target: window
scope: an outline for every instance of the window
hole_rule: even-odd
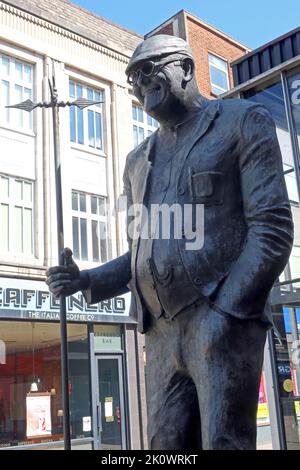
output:
[[[157,129],[159,125],[157,121],[153,118],[145,113],[141,107],[133,104],[132,108],[133,128],[133,135],[134,147],[140,144],[147,136],[151,134]]]
[[[209,65],[211,85],[212,92],[217,95],[221,94],[225,92],[229,89],[228,70],[228,65],[226,61],[219,58],[209,53]]]
[[[28,112],[16,109],[6,109],[5,106],[15,104],[19,103],[28,99],[32,99],[33,79],[33,66],[8,56],[0,55],[0,69],[1,91],[1,102],[4,106],[1,106],[1,114],[0,118],[3,125],[10,124],[15,127],[27,130],[32,129],[32,115]]]
[[[98,262],[105,263],[108,258],[108,246],[107,219],[106,198],[73,191],[72,192],[72,220],[73,242],[73,247],[74,257],[79,260]]]
[[[1,385],[0,396],[0,447],[21,446],[44,443],[47,450],[47,443],[61,441],[63,432],[63,406],[61,392],[60,333],[59,325],[55,323],[10,321],[2,321],[1,326],[1,337],[6,347],[6,362],[0,366],[0,381]],[[84,419],[91,416],[91,401],[89,367],[89,350],[87,326],[82,324],[72,324],[68,323],[68,357],[69,371],[71,439],[91,437],[91,430],[83,425]],[[42,429],[41,422],[41,413],[45,421]],[[37,392],[30,391],[33,385],[37,388]]]
[[[0,251],[5,253],[16,254],[20,253],[29,255],[33,254],[33,183],[28,181],[4,176],[0,176],[0,183]]]
[[[90,106],[82,110],[74,106],[70,106],[70,141],[85,146],[91,149],[103,150],[103,114],[101,101],[103,101],[103,93],[100,91],[75,82],[71,80],[69,83],[69,94],[72,101],[81,97],[97,102],[99,103]]]

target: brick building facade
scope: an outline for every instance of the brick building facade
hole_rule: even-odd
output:
[[[233,78],[230,63],[236,60],[250,51],[248,47],[240,43],[223,32],[185,11],[182,10],[175,15],[146,35],[148,37],[157,34],[167,34],[181,37],[188,42],[193,52],[196,64],[196,71],[200,92],[209,99],[214,98],[223,91],[218,89],[220,93],[216,93],[212,85],[209,57],[214,57],[221,60],[219,64],[224,66],[224,72],[227,68],[228,75],[227,86],[227,90],[233,87]]]

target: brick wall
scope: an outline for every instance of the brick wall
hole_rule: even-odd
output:
[[[215,54],[228,61],[229,79],[231,89],[233,86],[233,80],[231,68],[229,64],[233,61],[245,54],[246,51],[233,42],[227,39],[199,23],[198,23],[188,16],[187,18],[188,41],[193,52],[196,65],[196,74],[199,87],[201,94],[209,98],[215,98],[211,91],[208,58],[208,52],[215,53]]]
[[[172,22],[164,26],[160,29],[156,31],[155,32],[153,35],[162,34],[170,35],[174,35],[173,24]]]

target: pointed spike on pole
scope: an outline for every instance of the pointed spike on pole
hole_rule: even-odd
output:
[[[13,105],[6,106],[6,108],[12,108],[19,109],[25,111],[30,112],[34,109],[39,106],[39,103],[34,103],[29,99],[26,100],[26,101]]]
[[[104,102],[102,101],[95,101],[80,97],[74,101],[70,103],[70,106],[74,105],[81,109],[85,109],[83,108],[96,104],[100,104]]]

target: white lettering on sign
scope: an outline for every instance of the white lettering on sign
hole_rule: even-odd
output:
[[[40,281],[33,281],[18,279],[9,279],[1,278],[0,297],[0,311],[7,311],[11,310],[16,311],[25,312],[28,317],[33,319],[52,320],[59,320],[59,302],[48,290],[44,282]],[[67,316],[69,321],[75,321],[85,320],[94,321],[97,315],[109,315],[128,316],[130,303],[130,293],[92,305],[87,304],[82,293],[80,292],[68,297],[67,298]]]

